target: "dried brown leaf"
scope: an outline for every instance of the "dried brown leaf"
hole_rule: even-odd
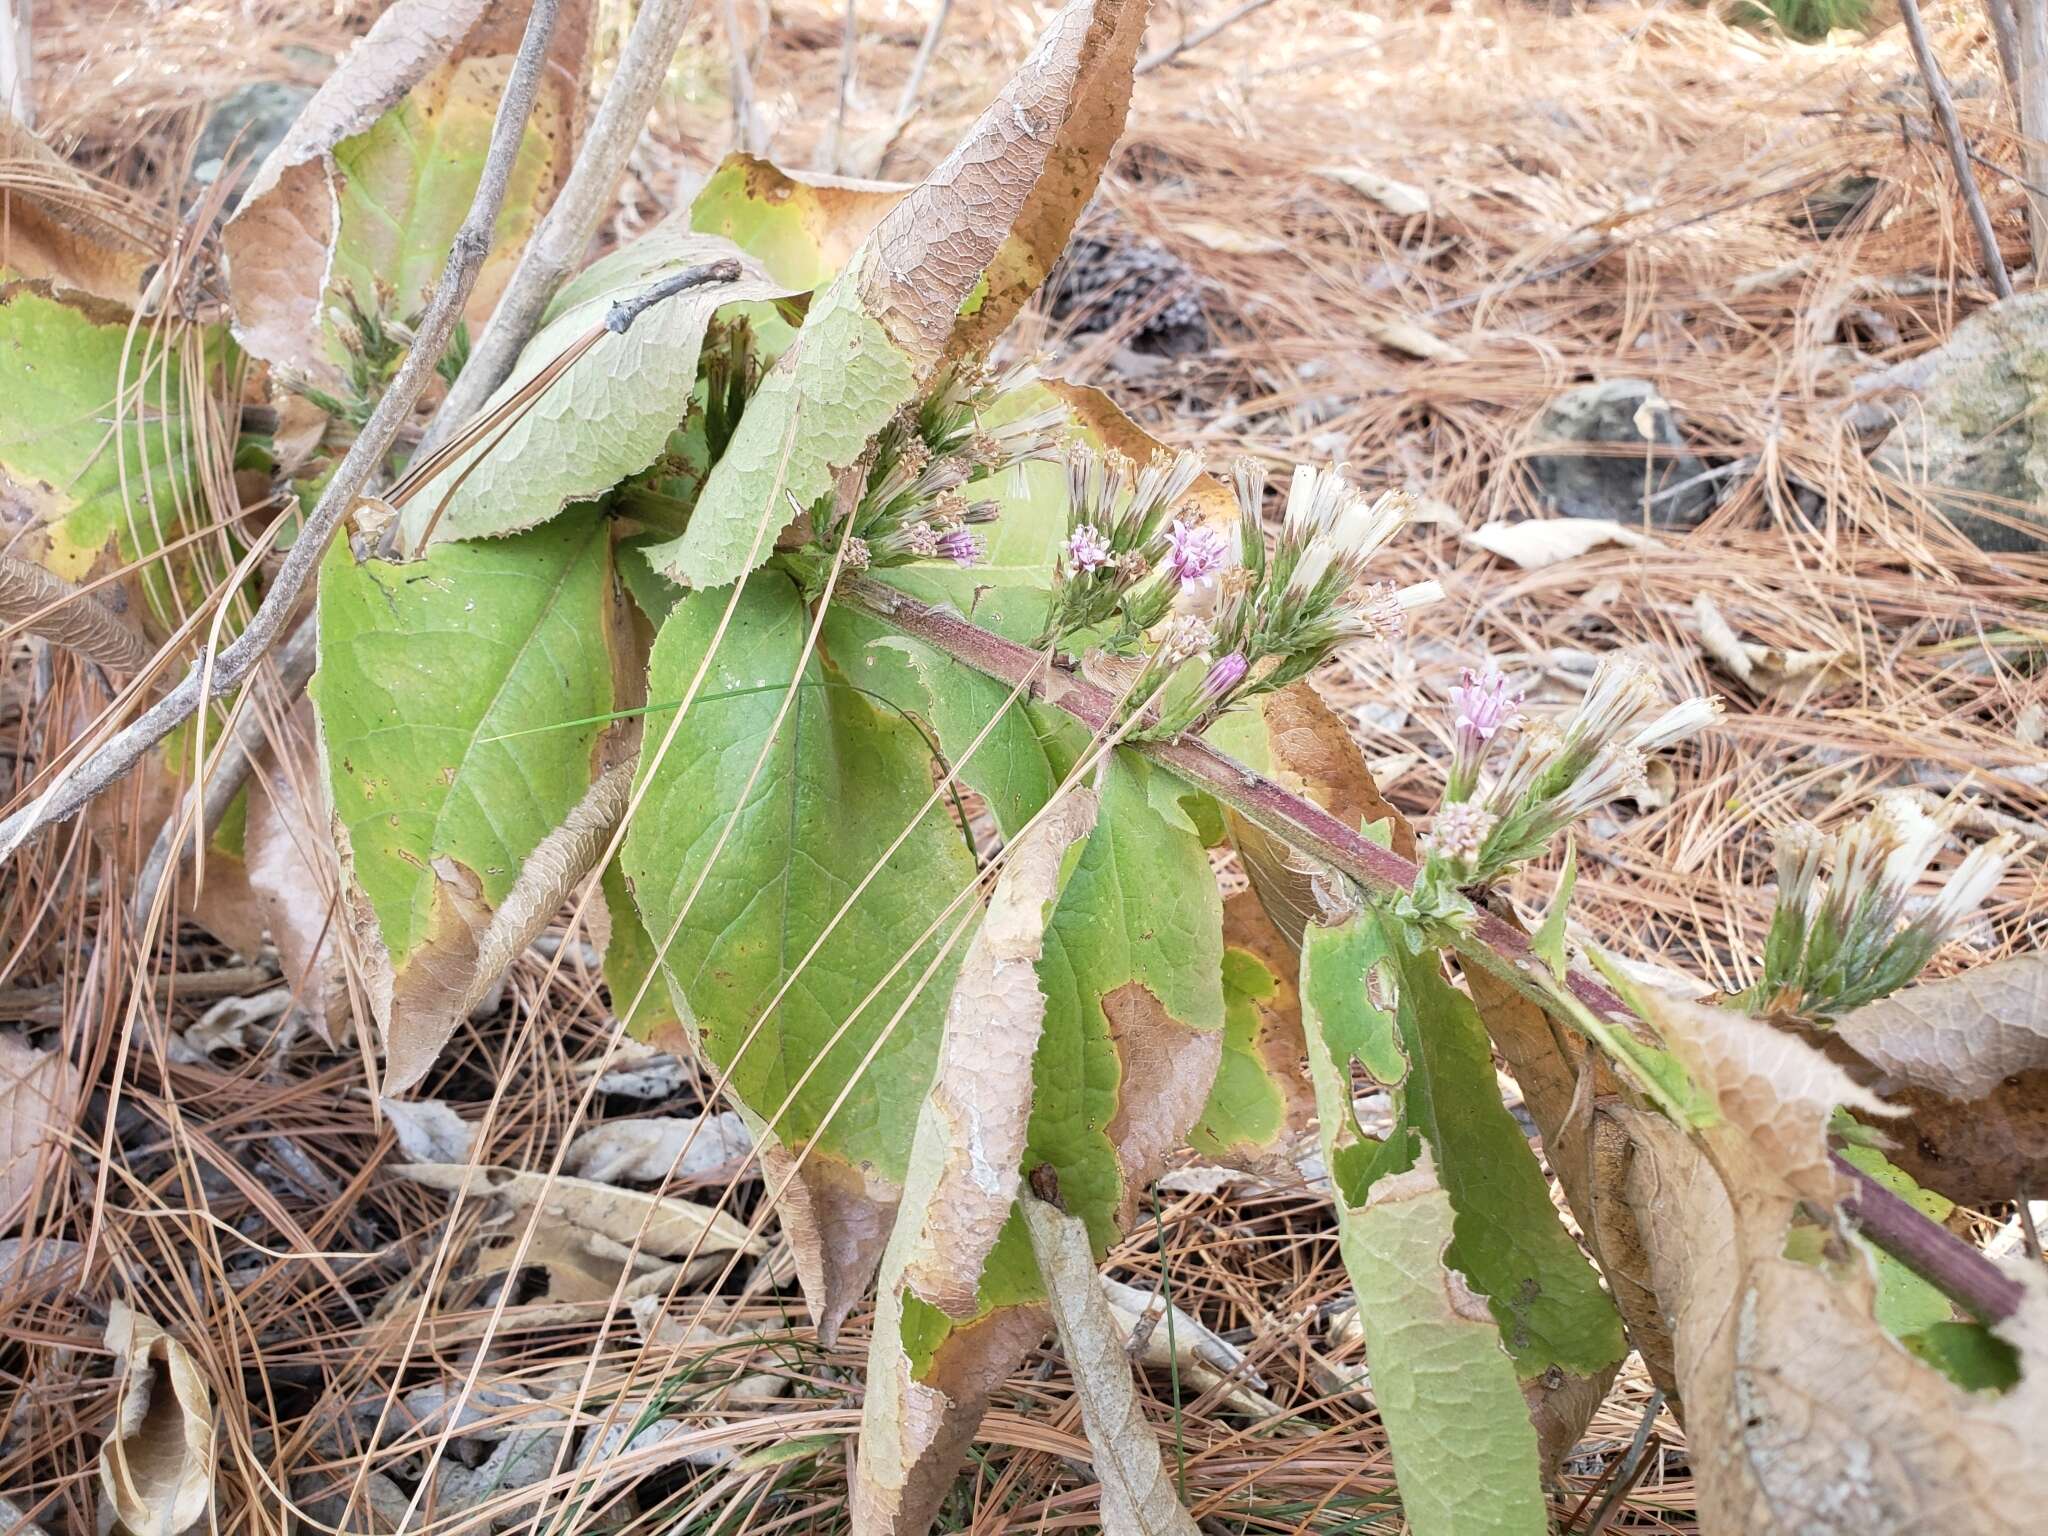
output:
[[[339,875],[327,830],[330,820],[310,701],[301,699],[284,729],[282,741],[270,744],[258,757],[249,785],[242,875],[258,922],[270,934],[297,1005],[330,1044],[341,1043],[351,1032],[352,1009],[338,915]],[[223,891],[221,901],[235,899]]]
[[[1349,187],[1394,214],[1405,217],[1425,215],[1432,209],[1429,195],[1423,189],[1359,166],[1333,165],[1314,166],[1312,173]]]
[[[1148,0],[1069,0],[1027,62],[944,161],[879,223],[867,250],[859,283],[860,302],[908,355],[928,370],[946,355],[985,354],[1060,255],[1125,123],[1136,53],[1144,29]]]
[[[1887,1127],[1897,1143],[1890,1160],[1921,1183],[1962,1202],[1987,1203],[2048,1186],[2048,956],[2033,952],[1984,965],[1955,976],[1916,985],[1860,1009],[1837,1022],[1834,1037],[1884,1074],[1874,1085],[1905,1116]]]
[[[124,216],[122,202],[96,191],[84,177],[11,113],[0,117],[0,265],[14,275],[49,282],[54,290],[76,292],[132,306],[140,300],[144,283],[159,254],[140,223]]]
[[[0,1033],[0,1231],[11,1230],[26,1210],[45,1174],[45,1159],[70,1131],[74,1076],[69,1060],[60,1050],[37,1049],[12,1033]]]
[[[1702,650],[1728,672],[1761,696],[1797,699],[1850,679],[1846,653],[1838,650],[1791,650],[1744,641],[1735,633],[1711,596],[1703,592],[1695,595],[1693,607]]]
[[[105,1338],[115,1357],[117,1393],[113,1428],[102,1445],[98,1465],[100,1485],[116,1527],[140,1536],[175,1536],[198,1522],[212,1503],[214,1468],[213,1402],[208,1382],[186,1347],[147,1317],[117,1299],[110,1311]]]
[[[452,1193],[467,1188],[471,1201],[494,1196],[516,1209],[537,1209],[544,1217],[621,1244],[637,1244],[646,1253],[668,1257],[685,1255],[701,1242],[701,1251],[737,1250],[754,1256],[765,1251],[765,1243],[734,1218],[690,1201],[616,1188],[586,1180],[497,1167],[447,1163],[392,1164],[393,1172],[413,1182]]]
[[[81,589],[38,564],[0,556],[0,625],[23,628],[71,651],[85,659],[124,673],[138,671],[151,659],[154,649],[145,637],[91,593]]]
[[[1198,1536],[1198,1527],[1177,1497],[1157,1439],[1140,1406],[1124,1345],[1127,1337],[1103,1293],[1085,1223],[1037,1199],[1025,1197],[1023,1208],[1061,1345],[1071,1371],[1102,1491],[1100,1511],[1103,1536]]]
[[[1471,360],[1464,350],[1412,321],[1391,314],[1373,315],[1359,316],[1358,323],[1368,339],[1388,348],[1423,360],[1442,362],[1463,362]]]

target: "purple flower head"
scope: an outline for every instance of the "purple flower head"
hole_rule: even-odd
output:
[[[1200,580],[1218,570],[1229,552],[1229,539],[1224,532],[1184,518],[1175,518],[1170,527],[1168,564],[1180,582],[1186,583]]]
[[[962,567],[972,567],[985,556],[985,546],[979,536],[962,528],[946,533],[938,541],[936,554],[940,558],[949,560]]]
[[[1489,669],[1483,674],[1467,668],[1461,670],[1459,682],[1448,691],[1455,718],[1455,729],[1460,749],[1478,752],[1499,732],[1512,727],[1520,717],[1522,693],[1511,688],[1506,678],[1497,670]]]
[[[1248,662],[1242,653],[1233,651],[1213,663],[1200,688],[1200,697],[1207,706],[1225,698],[1242,682],[1248,670]]]
[[[1066,555],[1076,572],[1082,574],[1092,573],[1108,563],[1111,551],[1108,541],[1093,525],[1084,523],[1074,529],[1066,545]]]

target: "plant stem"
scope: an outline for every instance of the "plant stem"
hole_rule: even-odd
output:
[[[1136,750],[1302,852],[1331,866],[1376,894],[1397,895],[1411,890],[1420,872],[1413,863],[1365,838],[1331,814],[1198,739],[1129,743]],[[865,576],[842,577],[838,598],[972,669],[1013,686],[1024,684],[1035,698],[1064,712],[1095,733],[1110,727],[1117,707],[1112,694],[1057,667],[1032,678],[1040,654]],[[1844,1209],[1868,1239],[1987,1320],[2003,1320],[2018,1307],[2021,1290],[1982,1254],[1852,1167],[1841,1166],[1855,1188]],[[1531,953],[1526,937],[1497,917],[1481,912],[1458,952],[1549,1009],[1558,1005],[1542,984],[1543,962]],[[1620,997],[1593,977],[1573,970],[1563,982],[1575,1003],[1622,1028],[1636,1023]]]
[[[441,278],[417,326],[415,343],[306,521],[246,629],[215,657],[202,656],[178,685],[136,719],[64,770],[28,805],[0,823],[0,863],[37,830],[75,815],[88,801],[120,778],[207,700],[238,689],[281,635],[336,530],[388,453],[400,427],[410,420],[420,395],[437,368],[489,249],[511,173],[535,97],[561,0],[534,0],[515,64],[498,108],[483,172],[472,204],[455,236]]]

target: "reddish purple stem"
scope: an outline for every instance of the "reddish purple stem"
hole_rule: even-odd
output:
[[[1382,895],[1410,891],[1419,873],[1417,866],[1199,739],[1134,743],[1134,749],[1215,795],[1264,829]],[[1065,669],[1042,670],[1036,652],[989,632],[948,611],[923,604],[868,576],[851,576],[840,581],[839,598],[987,676],[1014,686],[1030,676],[1030,693],[1099,733],[1113,727],[1114,696]],[[1836,1165],[1855,1186],[1843,1209],[1870,1240],[1987,1321],[2002,1321],[2018,1308],[2022,1288],[1981,1253],[1839,1158]],[[1517,972],[1531,960],[1527,938],[1502,920],[1481,912],[1473,932],[1504,976]],[[1580,1003],[1617,1021],[1632,1018],[1622,999],[1598,980],[1574,969],[1565,980]]]

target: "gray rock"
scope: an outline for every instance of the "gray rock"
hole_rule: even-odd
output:
[[[1660,527],[1695,525],[1715,503],[1715,483],[1698,479],[1707,467],[1684,448],[1677,421],[1670,407],[1658,400],[1643,418],[1651,433],[1647,438],[1636,420],[1646,403],[1657,400],[1657,389],[1646,380],[1623,378],[1578,387],[1554,399],[1539,418],[1533,436],[1541,450],[1527,461],[1539,495],[1547,508],[1561,515],[1640,523],[1647,491],[1650,521]],[[1612,445],[1600,453],[1560,451],[1567,444]]]
[[[1979,548],[2000,553],[2048,551],[2048,293],[2037,290],[1990,306],[1965,319],[1942,347],[1913,360],[1909,370],[1898,370],[1886,382],[1913,395],[1904,408],[1892,407],[1898,421],[1873,455],[1873,465],[1897,479],[1915,486]],[[1985,514],[1995,509],[2023,525],[2017,528]]]
[[[234,90],[214,107],[202,130],[194,152],[194,180],[209,185],[221,175],[231,151],[237,166],[236,192],[283,137],[315,92],[312,87],[277,81],[257,81]]]

